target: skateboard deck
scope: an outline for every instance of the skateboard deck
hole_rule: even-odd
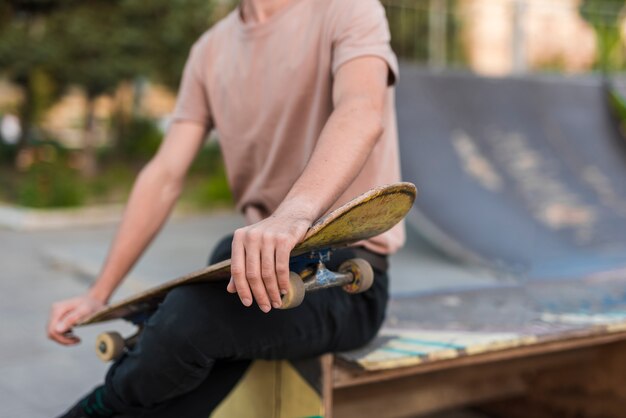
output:
[[[388,230],[401,221],[410,209],[416,197],[416,187],[410,183],[397,183],[370,190],[321,218],[312,225],[301,242],[292,250],[291,258],[310,252],[343,247],[380,234]],[[200,282],[227,280],[230,276],[230,259],[221,262],[149,289],[109,306],[80,322],[77,326],[82,326],[122,318],[138,324],[143,321],[142,315],[152,312],[171,290],[178,286]]]

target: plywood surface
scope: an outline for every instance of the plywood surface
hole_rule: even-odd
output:
[[[384,370],[430,363],[452,359],[533,346],[541,347],[547,343],[563,341],[587,341],[591,338],[612,335],[622,335],[626,330],[626,278],[612,277],[607,279],[591,278],[586,280],[528,283],[515,286],[399,298],[391,301],[387,320],[381,333],[373,342],[363,349],[340,354],[341,358],[366,370]]]

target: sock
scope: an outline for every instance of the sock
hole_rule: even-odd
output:
[[[115,415],[115,411],[111,407],[106,405],[103,401],[104,386],[100,386],[95,389],[78,403],[88,417],[95,418],[101,418],[112,417]]]

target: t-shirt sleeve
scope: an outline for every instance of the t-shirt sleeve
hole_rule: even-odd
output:
[[[390,46],[390,32],[384,9],[379,0],[344,0],[334,2],[341,4],[342,8],[335,16],[332,32],[333,45],[332,66],[333,75],[346,62],[357,57],[368,56],[376,56],[385,60],[389,68],[389,85],[393,85],[398,78],[398,64],[397,59]]]
[[[199,40],[192,48],[184,68],[183,74],[172,118],[173,121],[194,121],[205,125],[208,127],[211,123],[211,115],[208,97],[203,76],[206,72],[203,48],[203,44]]]

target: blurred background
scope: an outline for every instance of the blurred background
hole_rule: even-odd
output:
[[[158,147],[174,104],[177,87],[190,46],[199,35],[236,5],[232,0],[133,1],[4,0],[0,7],[0,201],[27,207],[64,207],[124,201],[136,172]],[[466,69],[480,74],[500,76],[530,72],[583,73],[602,71],[619,72],[624,66],[623,40],[626,35],[626,19],[621,0],[383,0],[392,33],[393,48],[401,59],[432,68]],[[230,199],[216,146],[213,142],[206,147],[194,168],[183,201],[200,208],[230,203]]]
[[[575,166],[578,150],[595,147],[613,155],[625,155],[611,143],[626,119],[626,106],[619,89],[626,62],[626,6],[623,0],[382,0],[390,25],[393,48],[403,64],[397,103],[405,177],[423,190],[417,210],[409,219],[409,245],[392,259],[392,291],[396,296],[501,286],[509,280],[542,280],[559,276],[578,278],[590,269],[625,267],[626,183],[622,177],[626,162],[585,159],[586,165]],[[81,293],[96,277],[136,174],[155,152],[167,128],[185,60],[193,42],[213,24],[232,10],[237,0],[0,0],[0,299],[0,402],[5,416],[52,417],[101,380],[107,367],[96,360],[91,344],[96,334],[111,325],[78,330],[86,343],[70,350],[46,341],[44,327],[51,302]],[[194,164],[174,217],[119,291],[116,299],[203,266],[212,244],[243,222],[233,208],[216,139],[212,135]],[[531,237],[503,256],[503,241],[521,237],[527,228],[493,227],[489,210],[503,206],[489,201],[496,194],[516,208],[528,207]],[[446,190],[470,190],[454,181],[466,177],[490,193],[472,219],[440,208],[468,209]],[[572,133],[558,155],[569,155],[573,172],[559,172],[560,157],[548,153],[528,154],[559,136],[554,133]],[[563,265],[542,264],[555,253],[567,260],[587,256],[586,270],[562,270]],[[502,154],[479,128],[486,126],[501,129],[510,154]],[[531,131],[543,114],[558,115],[557,128],[545,124],[543,132]],[[506,178],[507,166],[516,167],[508,156],[526,156],[526,166]],[[599,236],[613,230],[615,240],[593,240],[595,225],[601,225]],[[593,195],[574,199],[582,184],[593,189]],[[441,159],[430,157],[444,141],[455,148],[441,150]],[[541,239],[555,243],[539,256]],[[505,180],[499,191],[491,166]],[[528,192],[530,179],[547,187]],[[449,417],[484,416],[458,410]],[[581,174],[581,184],[566,184],[577,172]],[[563,191],[555,201],[542,196],[556,191]],[[572,139],[582,126],[590,126],[577,140]],[[555,179],[566,185],[561,188],[543,180]],[[604,95],[607,82],[611,85],[607,102]],[[462,228],[478,226],[480,234]],[[450,154],[459,158],[446,166]],[[604,166],[620,167],[604,173]]]
[[[157,149],[167,125],[167,118],[173,107],[177,87],[190,46],[208,27],[232,8],[232,2],[203,0],[142,2],[138,1],[33,1],[3,1],[0,7],[0,109],[2,116],[2,201],[30,207],[63,207],[124,201],[137,170]],[[208,146],[194,170],[187,200],[202,206],[229,202],[216,147]]]

